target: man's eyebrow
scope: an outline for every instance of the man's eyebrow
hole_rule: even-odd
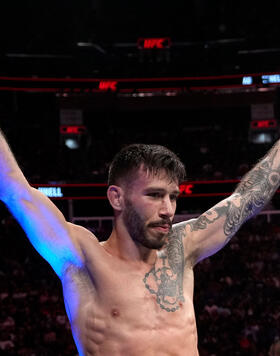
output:
[[[152,192],[156,192],[154,191],[158,192],[163,193],[168,193],[168,191],[166,189],[158,187],[154,186],[156,187],[149,187],[144,190],[147,193]],[[169,193],[172,194],[179,195],[180,194],[180,190],[178,189],[176,189],[172,191]]]

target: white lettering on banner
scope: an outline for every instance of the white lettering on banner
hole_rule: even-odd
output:
[[[48,197],[53,198],[59,197],[63,197],[63,193],[62,192],[61,187],[38,187],[39,192],[40,191]]]

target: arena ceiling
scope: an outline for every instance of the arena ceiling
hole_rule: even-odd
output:
[[[279,41],[280,27],[278,16],[280,8],[280,1],[261,2],[238,0],[233,1],[181,0],[164,1],[154,0],[129,1],[97,0],[50,0],[46,2],[33,0],[10,0],[1,2],[0,9],[1,18],[0,27],[1,32],[0,39],[0,75],[25,75],[106,77],[119,76],[157,76],[198,75],[264,72],[280,70],[280,45]],[[138,38],[170,37],[170,48],[143,50],[137,47]]]

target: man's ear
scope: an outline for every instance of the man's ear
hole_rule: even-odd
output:
[[[123,190],[121,187],[114,185],[110,185],[107,190],[107,196],[110,203],[114,210],[116,210],[121,211],[123,208]]]

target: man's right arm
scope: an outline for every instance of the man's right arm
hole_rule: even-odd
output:
[[[30,186],[19,167],[1,131],[0,132],[0,198],[5,204],[24,230],[30,241],[35,248],[50,264],[56,272],[58,276],[62,277],[64,269],[70,264],[74,264],[82,267],[84,258],[81,246],[79,242],[80,235],[87,232],[80,226],[81,234],[77,233],[77,228],[73,229],[71,224],[66,221],[63,215],[55,205],[42,193]]]

